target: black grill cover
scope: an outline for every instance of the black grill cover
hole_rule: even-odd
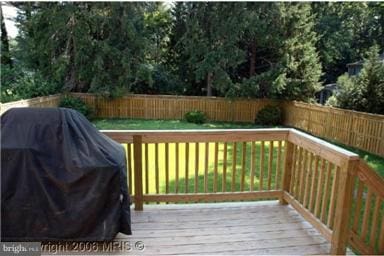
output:
[[[131,234],[130,219],[130,199],[128,195],[125,152],[122,146],[101,133],[81,114],[73,110],[62,108],[16,108],[5,112],[1,118],[1,241],[51,241],[60,240],[83,241],[101,241],[112,240],[118,232]]]

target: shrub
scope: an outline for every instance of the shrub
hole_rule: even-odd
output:
[[[337,81],[338,89],[335,95],[337,102],[337,107],[373,113],[382,114],[384,113],[384,65],[382,61],[380,61],[379,54],[379,49],[377,46],[373,46],[367,54],[367,58],[365,58],[362,70],[357,76],[350,76],[346,74],[339,77]]]
[[[258,112],[255,120],[255,124],[260,125],[273,125],[273,126],[281,124],[281,111],[279,107],[277,106],[268,105],[266,106]]]
[[[339,106],[338,100],[335,95],[331,95],[333,96],[329,97],[325,104],[326,106],[337,107]]]
[[[58,93],[60,90],[59,85],[55,83],[44,78],[40,73],[28,71],[23,69],[19,66],[15,66],[12,68],[8,65],[1,65],[1,88],[2,86],[1,95],[1,103],[23,99],[27,99],[40,96],[46,96],[52,94]]]
[[[205,122],[207,118],[206,119],[206,114],[204,112],[196,110],[185,113],[185,117],[186,121],[192,123],[201,124]]]
[[[61,100],[59,104],[59,107],[70,108],[76,110],[81,113],[86,117],[89,119],[92,119],[93,115],[93,109],[89,106],[82,100],[81,99],[69,96],[64,96]]]

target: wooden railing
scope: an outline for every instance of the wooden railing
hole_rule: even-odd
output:
[[[384,180],[368,166],[362,161],[360,161],[357,170],[357,174],[354,181],[355,186],[353,193],[353,204],[351,229],[349,235],[349,241],[352,247],[362,254],[370,255],[375,254],[384,254]]]
[[[266,199],[279,199],[282,204],[290,204],[330,242],[332,254],[345,254],[347,244],[360,253],[383,253],[384,229],[383,210],[384,181],[359,159],[357,155],[314,137],[293,129],[257,129],[257,130],[141,131],[102,131],[108,136],[125,145],[127,149],[129,187],[134,199],[136,210],[143,210],[143,203],[176,202],[190,203],[195,202],[240,201]]]
[[[352,203],[351,199],[353,182],[353,174],[356,164],[359,160],[357,155],[330,144],[301,132],[295,130],[291,130],[288,139],[290,144],[287,151],[291,154],[286,157],[291,159],[286,167],[285,175],[290,175],[285,182],[290,185],[284,191],[284,200],[295,208],[308,221],[321,232],[326,239],[331,242],[332,247],[331,254],[345,254],[345,250],[348,236],[348,223],[350,210]]]
[[[282,198],[281,182],[285,141],[288,135],[289,129],[265,129],[263,130],[249,130],[171,131],[103,131],[106,135],[127,146],[129,179],[131,192],[135,194],[135,208],[140,210],[144,202],[198,202],[236,200],[251,200],[263,198]]]

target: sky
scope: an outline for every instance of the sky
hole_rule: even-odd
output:
[[[2,2],[1,3],[1,7],[3,11],[3,14],[6,28],[8,33],[8,37],[11,38],[15,38],[17,35],[18,31],[14,21],[13,22],[14,17],[15,19],[17,14],[17,9],[12,6],[7,5]]]

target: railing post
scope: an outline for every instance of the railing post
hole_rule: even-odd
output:
[[[294,144],[288,141],[285,141],[285,148],[284,169],[283,177],[282,182],[282,189],[283,193],[286,191],[289,192],[292,171],[293,161]],[[283,194],[281,199],[280,197],[280,204],[287,204],[287,203],[284,199],[284,194]]]
[[[333,255],[345,255],[348,240],[349,232],[349,220],[352,204],[352,195],[353,191],[355,174],[357,165],[359,160],[357,159],[349,159],[340,167],[340,178],[338,184],[336,209],[335,210],[334,225],[331,244],[331,249],[330,253]]]
[[[133,135],[134,158],[134,183],[135,189],[134,187],[135,195],[135,210],[140,211],[144,210],[143,209],[143,188],[142,183],[143,185],[142,174],[142,136],[140,135]]]

